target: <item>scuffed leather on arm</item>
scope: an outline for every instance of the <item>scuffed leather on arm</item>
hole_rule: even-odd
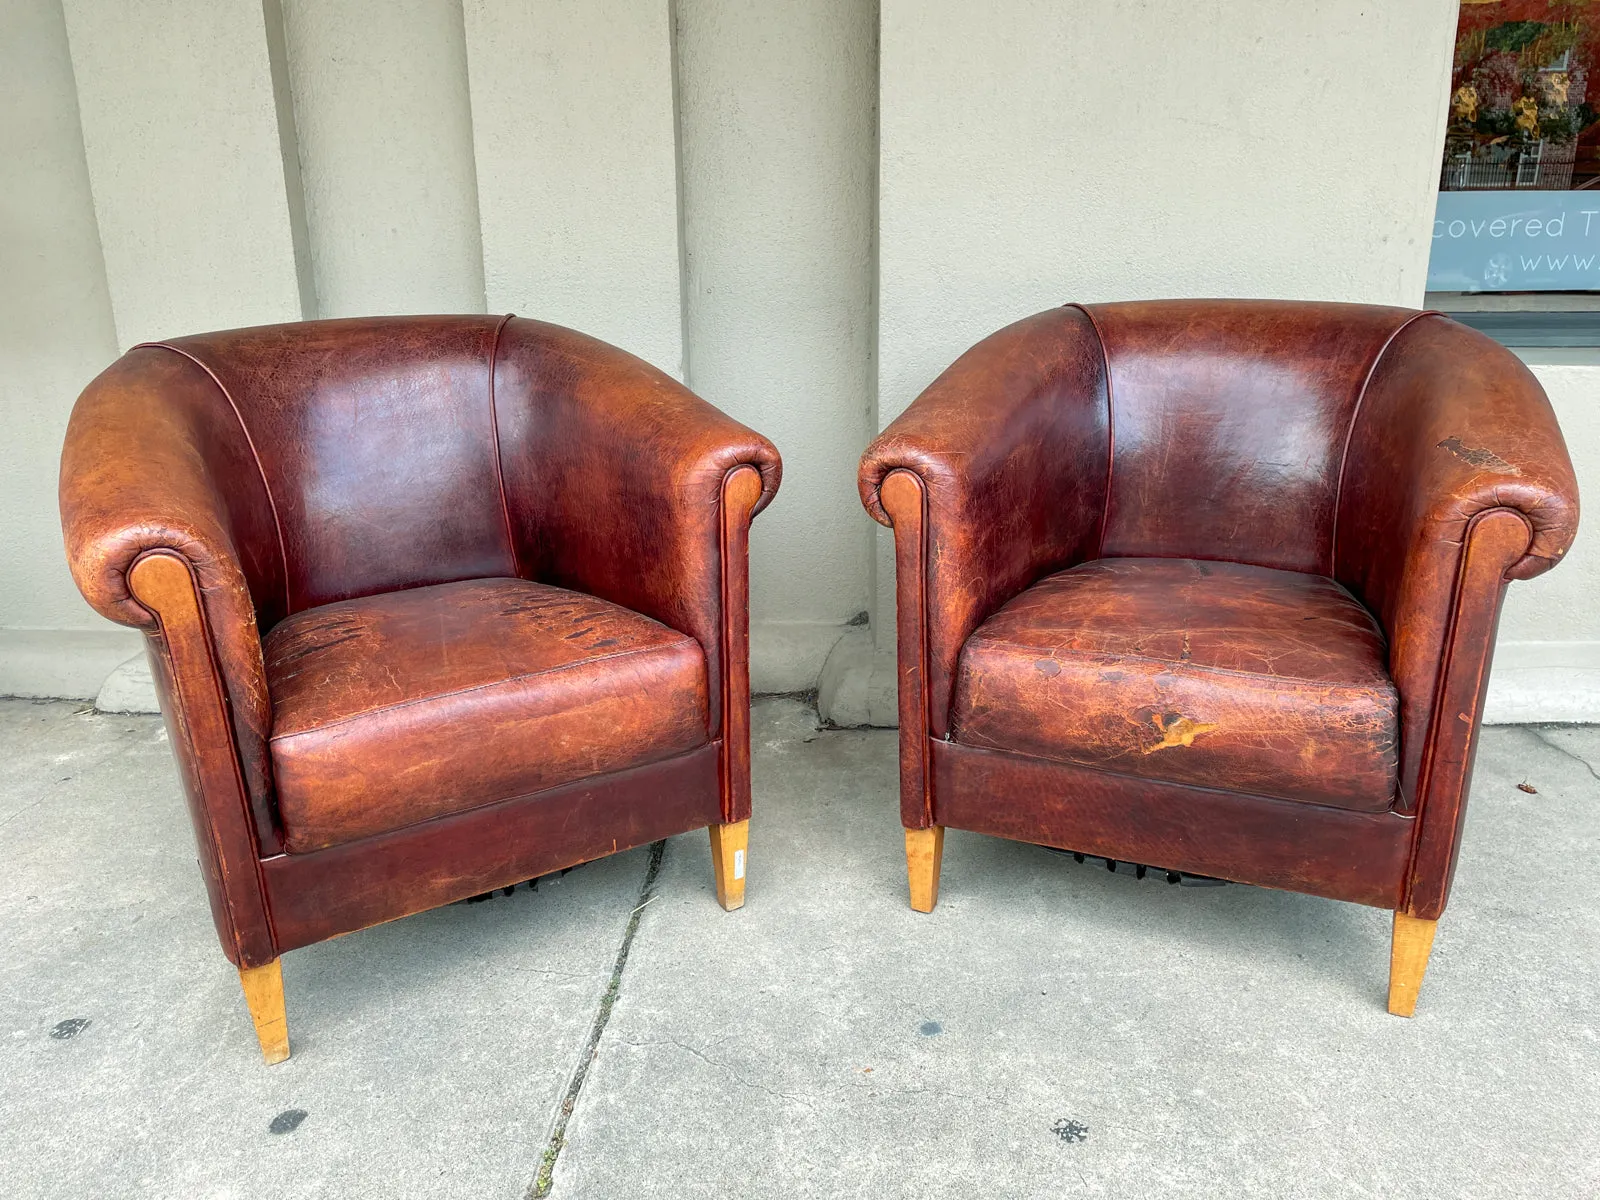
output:
[[[738,466],[754,467],[763,485],[753,513],[769,504],[781,481],[781,460],[772,442],[727,416],[654,367],[616,347],[563,327],[517,318],[504,327],[496,355],[494,396],[506,502],[522,575],[611,600],[697,638],[705,652],[714,698],[720,671],[722,624],[720,531],[722,482]],[[711,713],[712,728],[719,727],[720,713]]]
[[[264,744],[271,721],[256,614],[247,574],[252,568],[265,587],[282,590],[281,554],[269,505],[254,457],[231,405],[204,371],[182,355],[158,346],[132,350],[89,385],[74,407],[63,448],[59,497],[68,561],[75,582],[92,607],[110,620],[158,635],[156,619],[130,593],[127,573],[142,553],[170,549],[187,561],[200,588],[215,661],[231,706],[245,782],[257,800],[270,794]]]
[[[928,546],[927,613],[929,716],[934,736],[946,733],[952,678],[961,649],[972,630],[1002,604],[1045,573],[1097,556],[1103,526],[1110,455],[1106,372],[1102,348],[1088,315],[1077,307],[1063,307],[1022,320],[986,338],[964,354],[883,431],[862,457],[858,480],[862,503],[877,522],[891,524],[878,495],[885,476],[900,468],[921,478],[927,495]]]
[[[1471,520],[1480,513],[1504,508],[1520,515],[1528,526],[1528,550],[1506,573],[1506,579],[1529,579],[1551,568],[1569,549],[1579,521],[1577,487],[1563,437],[1543,388],[1516,356],[1487,337],[1439,315],[1430,313],[1415,320],[1395,337],[1374,368],[1353,422],[1343,468],[1333,551],[1333,574],[1373,611],[1389,638],[1390,672],[1401,693],[1401,786],[1405,804],[1415,803],[1420,764],[1435,703],[1435,689],[1451,623],[1457,573]]]

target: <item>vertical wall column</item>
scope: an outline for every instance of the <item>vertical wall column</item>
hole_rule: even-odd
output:
[[[681,379],[683,354],[680,308],[678,204],[670,27],[667,0],[465,0],[465,31],[487,307],[571,326],[623,347]]]
[[[308,241],[320,317],[407,313],[483,312],[484,288],[461,0],[283,0],[286,48],[306,206]]]
[[[138,5],[67,0],[63,5],[77,87],[84,146],[118,341],[124,348],[143,339],[313,316],[296,154],[276,0],[148,0]]]
[[[785,483],[777,499],[753,526],[751,547],[752,675],[756,692],[796,692],[814,687],[825,657],[866,605],[867,546],[860,507],[854,502],[857,459],[870,434],[873,205],[875,171],[876,5],[859,0],[677,0],[680,147],[685,236],[684,315],[690,385],[708,400],[772,438],[785,456]]]
[[[0,509],[6,516],[0,539],[0,695],[93,694],[107,673],[136,650],[140,636],[104,622],[82,601],[70,578],[62,551],[56,502],[59,449],[73,400],[82,386],[116,354],[115,338],[81,143],[72,68],[58,0],[12,0],[0,6],[0,180],[5,268],[0,274],[0,406],[6,421],[0,443]]]

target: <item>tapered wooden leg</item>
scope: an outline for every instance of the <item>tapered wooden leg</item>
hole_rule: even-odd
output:
[[[748,830],[749,820],[733,823],[708,826],[710,836],[717,900],[726,911],[736,910],[744,905]]]
[[[1413,1017],[1419,992],[1431,951],[1437,922],[1413,917],[1397,911],[1394,916],[1388,1007],[1390,1014]]]
[[[272,1065],[286,1060],[290,1055],[280,961],[276,959],[265,965],[253,968],[239,967],[239,977],[266,1064]]]
[[[932,911],[937,903],[945,827],[933,826],[927,829],[905,829],[905,842],[909,881],[911,907],[916,911],[927,913]]]

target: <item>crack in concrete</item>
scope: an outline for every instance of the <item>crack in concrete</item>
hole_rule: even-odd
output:
[[[620,991],[621,980],[644,909],[654,897],[654,891],[667,843],[662,840],[652,844],[648,867],[617,954],[609,983],[600,1001],[588,1039],[556,1115],[555,1123],[543,1154],[539,1172],[526,1193],[527,1200],[542,1200],[550,1194],[553,1186],[553,1171],[565,1142],[565,1133],[591,1066],[597,1056],[600,1041]]]
[[[647,1041],[636,1041],[625,1039],[626,1044],[636,1048],[671,1046],[690,1054],[711,1066],[725,1073],[736,1082],[750,1088],[761,1091],[774,1097],[793,1101],[809,1109],[813,1106],[810,1097],[779,1091],[744,1076],[728,1064],[712,1058],[698,1049],[671,1038],[661,1040]]]
[[[1542,729],[1532,726],[1527,727],[1539,741],[1561,754],[1583,765],[1594,779],[1600,782],[1600,774],[1588,760],[1553,741],[1547,737]]]

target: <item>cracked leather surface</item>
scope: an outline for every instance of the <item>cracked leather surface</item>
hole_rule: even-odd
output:
[[[672,756],[707,742],[705,658],[695,640],[614,604],[568,590],[515,579],[486,579],[430,586],[306,609],[276,626],[265,642],[267,679],[275,710],[270,746],[286,849],[310,851],[563,783]]]
[[[1320,576],[1230,563],[1176,559],[1124,558],[1096,560],[1053,575],[1027,589],[974,631],[960,660],[951,725],[954,742],[1023,753],[1129,774],[1367,811],[1389,809],[1396,781],[1398,697],[1384,667],[1385,645],[1374,620],[1342,587]]]

